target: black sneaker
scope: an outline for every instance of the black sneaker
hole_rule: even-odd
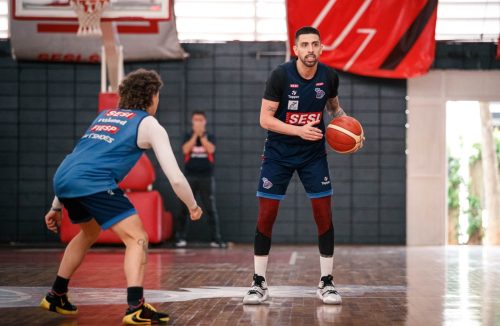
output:
[[[157,312],[155,308],[151,304],[144,303],[144,304],[134,309],[127,309],[125,315],[122,320],[124,325],[141,325],[162,324],[166,324],[169,320],[169,315],[164,313]]]
[[[78,311],[77,307],[70,303],[66,294],[58,295],[50,291],[42,300],[40,303],[40,307],[46,310],[58,313],[64,315],[75,315]]]

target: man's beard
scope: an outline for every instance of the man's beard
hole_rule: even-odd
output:
[[[305,57],[300,59],[303,64],[308,67],[312,67],[316,65],[318,61],[316,56],[314,55],[306,55]],[[309,57],[314,59],[313,61],[309,61],[307,60]]]

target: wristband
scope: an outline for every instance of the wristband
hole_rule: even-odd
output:
[[[52,212],[53,211],[60,212],[62,211],[62,208],[57,208],[51,207]]]

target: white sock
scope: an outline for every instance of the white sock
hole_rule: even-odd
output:
[[[254,255],[254,261],[255,273],[261,276],[266,277],[266,273],[268,260],[268,256],[260,256]]]
[[[321,277],[329,275],[333,275],[333,256],[331,257],[326,257],[320,256],[320,263],[321,273]]]

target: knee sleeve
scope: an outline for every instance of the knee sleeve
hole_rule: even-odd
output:
[[[321,256],[328,257],[333,256],[334,252],[334,229],[332,224],[329,230],[318,237],[318,243],[320,254]]]
[[[329,230],[332,225],[331,201],[330,195],[325,197],[311,199],[313,211],[314,218],[317,226],[318,234],[320,236]]]
[[[271,238],[272,234],[272,229],[278,213],[279,204],[279,200],[264,198],[259,198],[259,214],[257,222],[257,230],[261,233],[267,237]]]
[[[332,256],[334,249],[334,230],[332,221],[331,204],[331,196],[311,199],[313,209],[313,213],[315,221],[317,226],[318,234],[318,242],[320,254],[323,256]]]
[[[259,198],[259,214],[257,222],[257,226],[255,234],[254,247],[254,251],[255,255],[268,255],[270,250],[271,245],[272,229],[277,216],[279,205],[279,200],[270,199],[264,198]]]
[[[271,238],[264,235],[257,230],[256,230],[255,234],[254,247],[254,254],[258,256],[266,256],[269,254],[271,245]]]

